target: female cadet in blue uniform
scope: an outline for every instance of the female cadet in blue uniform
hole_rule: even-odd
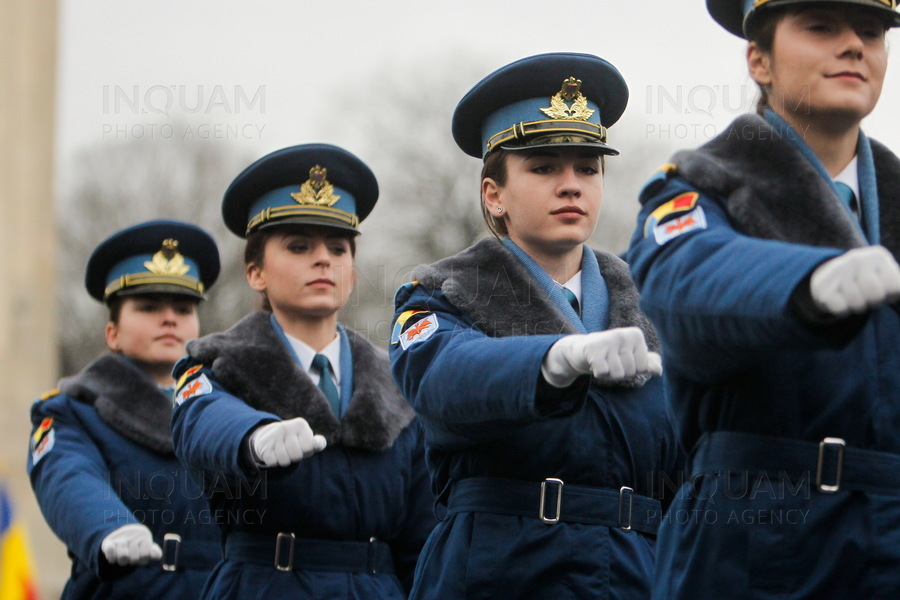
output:
[[[750,73],[763,91],[760,115],[739,117],[726,132],[696,151],[679,153],[642,191],[643,208],[629,254],[635,278],[642,290],[643,306],[660,330],[672,402],[683,442],[693,451],[690,483],[673,503],[660,535],[655,598],[696,600],[729,598],[864,599],[900,597],[900,316],[893,302],[900,296],[900,163],[895,155],[860,131],[860,121],[874,108],[880,93],[887,62],[885,31],[900,23],[893,0],[813,1],[707,0],[711,16],[729,31],[750,41],[746,57]],[[842,189],[852,192],[842,203]]]
[[[111,352],[96,359],[78,375],[61,380],[58,389],[46,394],[32,406],[33,429],[27,468],[36,497],[49,526],[66,545],[73,564],[62,598],[73,599],[193,598],[222,554],[204,495],[174,457],[170,430],[174,385],[171,369],[184,353],[185,342],[199,335],[198,305],[219,273],[219,255],[213,238],[196,226],[161,219],[123,229],[99,245],[88,260],[85,282],[89,294],[110,307],[105,337]]]
[[[477,84],[460,102],[453,117],[453,136],[466,154],[485,158],[481,191],[485,220],[496,237],[481,241],[460,254],[414,271],[415,280],[398,291],[391,352],[394,374],[423,423],[433,490],[447,511],[423,550],[411,598],[422,599],[649,598],[654,540],[661,509],[655,490],[655,477],[678,463],[673,429],[663,404],[657,337],[637,306],[639,298],[623,261],[610,254],[593,251],[584,244],[597,224],[603,188],[603,156],[618,153],[606,143],[606,128],[620,118],[627,101],[627,86],[618,71],[602,58],[586,54],[557,53],[528,57],[503,67]]]
[[[224,195],[223,214],[230,230],[247,239],[245,258],[249,286],[262,293],[266,309],[249,315],[228,331],[191,342],[186,359],[175,369],[182,379],[173,422],[176,453],[190,468],[202,471],[209,482],[222,478],[230,487],[220,493],[212,485],[211,506],[229,513],[259,515],[251,521],[224,522],[225,555],[204,592],[204,598],[406,599],[419,551],[434,524],[419,425],[391,378],[387,354],[337,322],[337,312],[351,293],[357,224],[373,209],[378,192],[375,176],[357,157],[335,146],[312,144],[281,149],[260,159],[238,175]]]

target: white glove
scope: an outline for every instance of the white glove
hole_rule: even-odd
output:
[[[585,334],[569,335],[560,339],[550,348],[542,363],[542,375],[549,384],[558,388],[568,387],[578,376],[589,374],[596,379],[608,381],[618,381],[638,375],[660,375],[662,371],[661,356],[657,353],[648,351],[642,331],[635,326]]]
[[[139,565],[145,565],[151,560],[159,560],[162,556],[162,550],[153,540],[151,531],[143,524],[136,523],[122,526],[106,536],[101,543],[101,549],[106,559],[110,564],[122,566]]]
[[[265,467],[285,467],[323,450],[326,446],[326,439],[321,435],[315,435],[305,419],[299,417],[290,420],[267,424],[255,430],[249,438],[251,453],[258,464]]]
[[[870,246],[851,250],[840,256],[825,262],[815,269],[810,280],[810,290],[812,298],[817,308],[831,315],[843,317],[856,313],[862,313],[872,308],[897,300],[900,296],[900,267],[887,249],[882,246]]]

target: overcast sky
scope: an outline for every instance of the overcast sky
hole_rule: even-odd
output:
[[[597,54],[616,64],[630,85],[631,99],[620,126],[611,130],[611,140],[626,134],[628,147],[661,142],[674,148],[700,145],[753,102],[755,89],[747,76],[743,56],[745,43],[718,27],[707,14],[703,0],[557,2],[525,0],[384,1],[356,0],[263,0],[251,3],[244,0],[60,0],[57,132],[57,164],[63,184],[78,149],[130,139],[204,137],[216,142],[233,144],[255,155],[300,142],[327,141],[354,149],[353,127],[337,126],[355,118],[342,109],[349,103],[334,90],[356,89],[365,98],[367,74],[385,69],[446,68],[454,56],[473,57],[484,64],[483,74],[520,57],[550,51],[576,51]],[[880,105],[866,123],[867,133],[899,151],[900,131],[891,109],[900,103],[900,68],[893,59]],[[648,173],[659,165],[647,164]],[[474,80],[459,90],[462,95]]]

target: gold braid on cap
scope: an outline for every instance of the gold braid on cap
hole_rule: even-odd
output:
[[[354,213],[331,207],[342,197],[334,192],[334,187],[327,179],[327,169],[317,164],[310,169],[308,180],[302,184],[298,192],[289,194],[299,205],[272,207],[266,208],[251,218],[248,224],[245,235],[248,235],[256,229],[269,221],[275,221],[293,217],[307,217],[329,221],[336,221],[341,224],[356,228],[359,223],[359,218]]]
[[[328,220],[334,220],[354,228],[358,226],[359,222],[358,216],[349,212],[325,206],[304,205],[304,206],[266,208],[256,215],[249,221],[245,235],[249,235],[256,229],[267,222],[280,220],[292,217],[303,217],[322,218]]]
[[[178,251],[178,241],[174,239],[167,239],[163,241],[161,249],[152,256],[151,260],[143,263],[148,272],[123,275],[108,285],[104,291],[104,299],[123,289],[140,285],[170,285],[186,288],[202,294],[206,291],[202,282],[195,278],[187,275],[191,268],[184,260],[183,256]]]
[[[587,121],[596,111],[588,107],[588,100],[581,92],[582,81],[572,76],[563,81],[560,91],[550,98],[550,106],[539,110],[549,119],[529,122],[520,122],[491,136],[485,144],[488,151],[513,140],[533,139],[539,135],[539,141],[553,143],[582,142],[606,142],[607,132],[606,127]]]

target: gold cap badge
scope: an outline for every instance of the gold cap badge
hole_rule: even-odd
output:
[[[562,84],[561,90],[550,99],[550,107],[540,109],[545,115],[552,119],[570,119],[586,121],[592,116],[595,111],[587,106],[587,98],[580,92],[582,81],[573,77],[569,77]]]
[[[183,256],[177,251],[178,247],[178,241],[174,239],[167,239],[163,241],[161,249],[153,255],[152,260],[144,263],[145,268],[150,272],[156,275],[169,275],[182,276],[190,271],[190,266],[185,264]]]
[[[308,204],[320,206],[331,206],[341,199],[339,195],[334,194],[334,189],[327,179],[327,169],[317,165],[310,169],[309,179],[302,185],[299,192],[291,194],[292,198],[300,204]]]

